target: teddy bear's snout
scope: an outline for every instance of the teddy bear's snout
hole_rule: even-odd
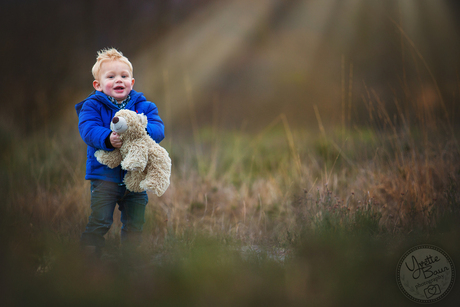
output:
[[[128,128],[128,126],[125,118],[120,116],[114,116],[110,124],[110,129],[115,132],[120,133],[124,133]]]

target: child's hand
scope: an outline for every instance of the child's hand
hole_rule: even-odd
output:
[[[116,148],[121,148],[122,144],[122,140],[121,140],[119,135],[115,132],[112,132],[110,135],[110,141],[113,147]]]

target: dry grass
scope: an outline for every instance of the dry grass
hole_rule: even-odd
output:
[[[273,240],[273,244],[281,244],[286,232],[298,228],[299,214],[305,218],[313,216],[315,220],[331,207],[335,211],[345,210],[349,216],[363,208],[371,209],[380,214],[378,223],[381,230],[393,232],[410,230],[417,227],[428,228],[436,226],[437,217],[451,210],[446,192],[455,187],[460,171],[458,144],[454,136],[445,137],[443,133],[417,127],[395,126],[381,104],[375,115],[383,114],[384,128],[358,128],[329,132],[318,136],[303,130],[292,131],[285,117],[281,116],[260,133],[233,132],[204,129],[195,132],[194,141],[177,136],[163,143],[173,159],[173,173],[170,187],[161,199],[151,195],[147,212],[146,239],[160,245],[167,234],[180,236],[187,232],[205,233],[214,236],[224,236],[249,244]],[[79,138],[74,128],[51,135],[39,135],[15,144],[5,170],[7,174],[7,208],[25,217],[32,226],[52,230],[62,234],[72,234],[72,240],[81,232],[89,211],[88,183],[84,181],[85,150],[82,141],[70,142]],[[316,224],[306,221],[310,228]]]
[[[140,305],[154,300],[161,305],[213,305],[225,297],[230,305],[304,305],[310,303],[327,306],[356,301],[356,289],[368,289],[358,300],[361,304],[374,304],[377,296],[381,305],[400,303],[397,294],[381,298],[381,291],[392,291],[392,284],[386,277],[379,282],[379,289],[369,288],[374,281],[364,273],[374,267],[377,275],[393,277],[393,263],[410,243],[431,241],[446,244],[451,240],[458,240],[460,155],[457,138],[432,115],[417,113],[412,125],[402,111],[392,118],[379,98],[370,96],[364,99],[369,109],[370,124],[366,127],[355,127],[348,123],[339,130],[322,126],[318,112],[319,133],[293,128],[282,114],[260,132],[232,131],[195,127],[193,137],[174,135],[163,142],[173,161],[171,185],[161,199],[151,194],[147,212],[143,246],[138,256],[144,266],[133,275],[118,256],[120,223],[116,221],[108,235],[106,262],[89,268],[78,255],[77,242],[89,215],[89,184],[84,180],[85,148],[75,127],[40,133],[12,144],[2,159],[4,205],[2,209],[0,242],[5,248],[1,261],[10,265],[2,270],[10,285],[3,290],[11,305],[35,302],[20,297],[18,290],[25,284],[34,299],[43,295],[42,304],[52,301],[63,303],[73,299],[80,304],[94,304],[101,300],[120,306],[134,298]],[[128,289],[137,295],[120,296],[121,289]],[[151,292],[149,286],[162,288],[162,292]],[[330,269],[343,261],[347,262],[337,270]],[[233,297],[220,289],[232,289]],[[360,277],[350,282],[350,276]],[[116,209],[115,220],[120,220]],[[181,293],[175,299],[173,293]]]

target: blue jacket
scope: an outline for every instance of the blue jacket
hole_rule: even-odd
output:
[[[120,166],[113,169],[99,163],[94,156],[95,151],[102,149],[108,151],[115,150],[106,146],[105,140],[111,134],[110,123],[115,114],[119,110],[108,98],[105,94],[99,91],[95,92],[75,106],[79,120],[79,131],[83,140],[87,145],[86,180],[97,179],[118,183],[122,183],[126,172],[122,170]],[[155,104],[146,100],[142,93],[133,90],[129,93],[131,98],[125,108],[136,112],[145,114],[148,119],[147,132],[150,137],[158,143],[164,139],[164,126],[163,122],[159,116],[157,108]]]

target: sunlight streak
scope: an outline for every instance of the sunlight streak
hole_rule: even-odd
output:
[[[135,60],[139,63],[144,63],[136,73],[141,81],[142,87],[151,89],[146,93],[153,95],[164,86],[161,71],[168,71],[169,80],[175,87],[170,99],[175,102],[175,107],[181,109],[185,104],[185,90],[184,81],[185,75],[190,81],[190,86],[193,91],[199,91],[214,78],[218,77],[222,67],[230,57],[238,53],[247,43],[256,28],[263,23],[273,8],[273,1],[259,1],[253,2],[234,1],[230,2],[219,2],[205,8],[196,14],[192,18],[168,35],[163,41],[145,49],[142,55]]]
[[[452,48],[437,48],[449,40],[458,48],[453,20],[444,1],[391,0],[387,1],[336,0],[311,1],[307,0],[275,1],[260,0],[251,2],[241,1],[220,1],[205,6],[169,33],[160,41],[143,49],[138,57],[133,60],[135,67],[136,87],[141,89],[150,97],[161,104],[167,98],[172,104],[170,118],[176,119],[187,114],[190,96],[195,100],[196,109],[202,109],[212,102],[217,92],[225,92],[221,99],[223,105],[220,113],[229,114],[228,121],[238,120],[230,115],[232,107],[238,108],[253,120],[255,114],[269,122],[279,114],[285,113],[288,119],[308,115],[305,121],[314,120],[312,107],[315,103],[327,120],[335,121],[342,102],[342,77],[344,67],[353,66],[353,78],[346,82],[359,82],[355,85],[348,83],[350,103],[354,96],[351,90],[363,94],[362,82],[375,89],[386,101],[386,85],[391,83],[393,87],[400,87],[400,80],[410,80],[414,83],[420,80],[431,80],[440,73],[448,72],[454,77],[451,67],[458,62]],[[426,63],[418,63],[421,55]],[[185,82],[186,78],[189,83],[187,93]],[[403,29],[407,39],[397,28]],[[419,71],[425,65],[428,71]],[[431,70],[434,76],[425,76]],[[251,111],[263,108],[261,112]]]

